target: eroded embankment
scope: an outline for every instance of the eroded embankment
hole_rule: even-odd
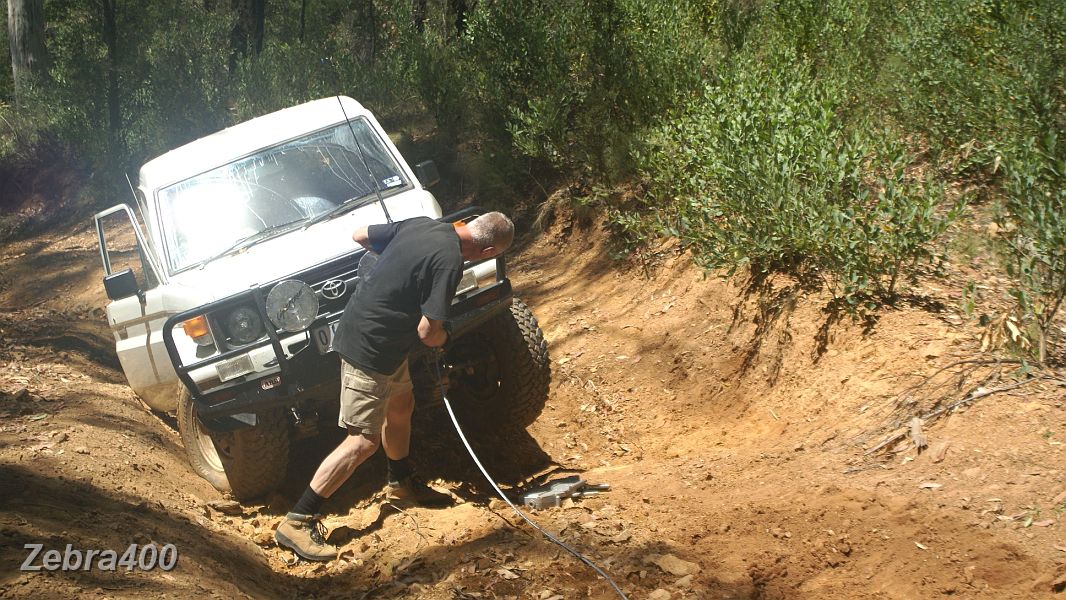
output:
[[[825,298],[801,292],[782,279],[754,291],[700,274],[681,255],[668,259],[651,274],[607,261],[600,232],[576,230],[563,218],[509,261],[518,293],[533,308],[551,345],[554,379],[548,407],[528,433],[481,433],[478,449],[502,481],[575,471],[612,485],[610,493],[536,516],[603,563],[633,597],[815,598],[1018,597],[1049,596],[1063,588],[1059,515],[1066,485],[1058,438],[1066,434],[1057,389],[1041,384],[994,396],[925,430],[934,452],[865,453],[927,399],[900,402],[898,393],[935,369],[975,353],[973,328],[950,317],[949,298],[884,313],[871,330],[845,320],[826,325]],[[287,485],[263,505],[211,508],[218,495],[187,468],[172,420],[147,412],[123,384],[98,307],[103,303],[92,233],[82,228],[5,245],[0,250],[0,493],[0,584],[4,597],[171,596],[458,598],[610,598],[609,589],[570,558],[523,528],[490,496],[438,410],[421,411],[413,453],[422,471],[465,501],[451,510],[395,512],[377,501],[384,474],[379,455],[325,506],[343,558],[328,565],[290,564],[291,557],[271,544],[272,530],[329,446],[329,439],[296,447]],[[149,540],[177,545],[181,558],[173,572],[21,573],[22,544],[37,540],[49,547],[118,548]]]

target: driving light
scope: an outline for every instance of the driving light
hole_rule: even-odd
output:
[[[279,283],[272,288],[268,294],[265,302],[267,315],[270,320],[277,328],[290,333],[300,332],[308,328],[317,316],[319,308],[318,298],[313,289],[307,283],[297,280],[287,280]]]
[[[249,344],[260,338],[264,333],[263,324],[259,316],[253,308],[248,306],[241,306],[230,312],[226,317],[224,322],[227,331],[233,342],[239,345]]]
[[[201,346],[206,346],[213,345],[214,342],[211,336],[206,317],[201,315],[182,323],[182,327],[186,335],[194,340],[194,342]]]

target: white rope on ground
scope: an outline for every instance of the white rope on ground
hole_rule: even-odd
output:
[[[612,578],[601,568],[577,550],[541,527],[516,506],[506,495],[496,483],[479,460],[461,428],[446,394],[440,372],[440,366],[438,361],[433,359],[438,383],[446,409],[458,435],[463,444],[480,471],[496,492],[514,511],[521,518],[552,542],[559,546],[577,558],[606,580],[622,600],[629,600]]]

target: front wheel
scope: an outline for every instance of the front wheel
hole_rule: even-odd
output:
[[[546,342],[535,317],[522,301],[515,298],[508,310],[477,329],[460,337],[448,351],[447,362],[454,366],[449,375],[448,398],[453,401],[456,411],[466,420],[500,428],[516,427],[524,428],[532,424],[541,413],[547,400],[550,381],[550,361]]]
[[[179,432],[190,463],[194,471],[221,492],[228,492],[241,501],[261,496],[277,488],[283,481],[287,470],[289,450],[289,431],[282,412],[277,410],[259,414],[257,426],[224,433],[211,432],[205,429],[196,414],[196,406],[184,385],[179,393],[177,417]]]

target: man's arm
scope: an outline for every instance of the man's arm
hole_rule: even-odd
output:
[[[448,335],[444,326],[444,321],[431,319],[423,315],[418,325],[417,329],[419,337],[423,344],[429,347],[442,347],[447,340]]]
[[[368,250],[372,250],[369,238],[369,226],[365,226],[357,229],[353,232],[352,239],[363,247]]]

